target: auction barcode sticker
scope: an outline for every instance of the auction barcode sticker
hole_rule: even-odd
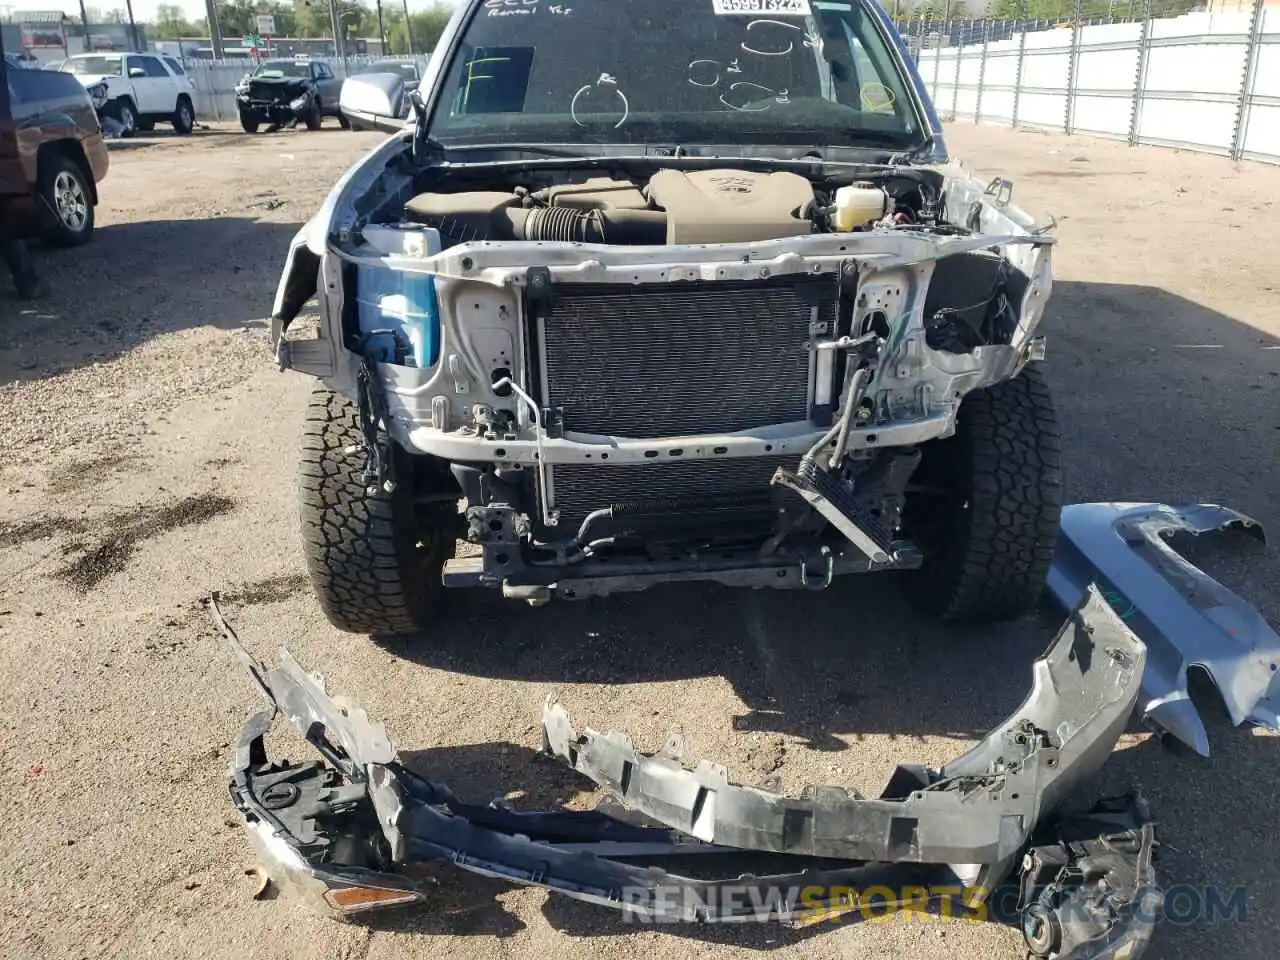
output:
[[[811,14],[809,0],[712,0],[714,13],[721,15],[739,14],[744,15],[807,16]]]

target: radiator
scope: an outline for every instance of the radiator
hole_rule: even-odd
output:
[[[556,466],[550,470],[552,505],[561,511],[560,526],[572,531],[590,511],[612,506],[631,514],[666,513],[696,527],[700,520],[721,523],[734,516],[772,521],[773,511],[769,497],[769,481],[778,465],[794,469],[800,458],[794,456],[676,461],[670,460],[620,465],[577,464]]]
[[[834,321],[836,283],[829,277],[785,277],[755,281],[699,281],[647,284],[557,284],[550,309],[544,307],[534,319],[543,406],[562,410],[564,430],[632,438],[662,438],[733,431],[808,419],[811,390],[811,354],[805,347],[812,323]]]

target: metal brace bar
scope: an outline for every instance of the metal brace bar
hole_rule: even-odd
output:
[[[1251,22],[1238,103],[1235,117],[1230,158],[1237,161],[1242,159],[1244,143],[1248,131],[1252,102],[1252,95],[1256,82],[1257,67],[1260,56],[1260,44],[1264,19],[1264,0],[1254,0]]]
[[[991,26],[991,22],[988,18],[984,23],[981,61],[980,59],[974,122],[981,123],[982,115],[982,107],[986,67],[988,58]]]
[[[1138,55],[1128,138],[1129,145],[1134,146],[1138,144],[1140,123],[1151,40],[1151,0],[1143,0],[1143,19],[1141,24],[1138,48]]]
[[[933,82],[933,98],[936,102],[938,98],[938,87],[940,78],[942,43],[941,33],[940,29],[931,31],[936,34],[935,55],[935,66]],[[933,25],[932,19],[929,25]]]
[[[1018,48],[1011,123],[1012,127],[1016,128],[1018,124],[1019,111],[1025,58],[1025,52],[1027,29],[1026,17],[1027,5],[1025,1],[1019,6],[1022,17]]]
[[[1069,135],[1073,132],[1076,91],[1076,83],[1079,69],[1081,30],[1081,21],[1083,14],[1083,0],[1076,0],[1074,12],[1066,88],[1064,123],[1064,133]]]
[[[958,106],[958,95],[960,87],[960,81],[964,55],[964,44],[965,32],[962,28],[958,33],[956,50],[951,113],[951,121],[955,122]]]

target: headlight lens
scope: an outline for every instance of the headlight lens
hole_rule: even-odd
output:
[[[300,96],[290,102],[290,108],[296,111],[303,109],[308,103],[308,96]]]
[[[260,820],[246,825],[248,834],[264,870],[282,890],[288,891],[313,910],[326,915],[347,915],[381,907],[414,902],[423,899],[422,894],[406,878],[363,870],[357,871],[332,872],[308,865],[293,847],[274,833],[272,828]]]

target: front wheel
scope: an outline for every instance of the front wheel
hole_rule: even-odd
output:
[[[921,464],[912,478],[903,517],[904,530],[926,554],[922,568],[903,574],[905,588],[915,605],[930,614],[948,621],[997,622],[1016,618],[1032,611],[1041,597],[1057,543],[1063,495],[1060,428],[1051,394],[1040,367],[1032,363],[1013,379],[967,395],[960,406],[955,436],[925,444]]]
[[[341,129],[346,130],[351,130],[351,125],[350,121],[344,113],[339,112],[337,115],[339,123]]]
[[[310,580],[326,618],[340,630],[358,633],[399,634],[416,632],[430,625],[442,594],[442,567],[454,555],[459,525],[457,502],[424,502],[433,482],[443,491],[446,483],[456,486],[450,475],[415,470],[414,458],[405,457],[395,492],[368,491],[362,479],[363,457],[357,405],[344,396],[319,387],[312,394],[305,420],[299,476],[300,523]]]
[[[239,114],[239,120],[243,131],[248,134],[256,134],[260,126],[260,121],[254,116],[242,111]]]
[[[126,98],[118,101],[115,110],[116,116],[122,128],[120,134],[121,138],[132,138],[138,130],[139,117],[136,109],[131,101]]]
[[[322,125],[323,116],[321,104],[318,99],[313,99],[305,119],[305,124],[308,130],[319,130]]]

